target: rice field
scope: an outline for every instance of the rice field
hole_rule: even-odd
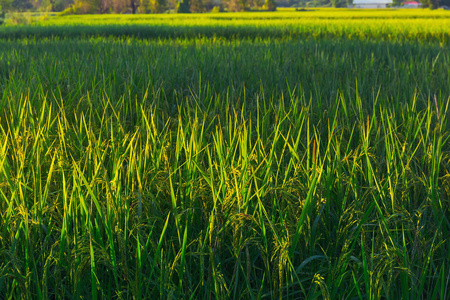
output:
[[[449,11],[398,10],[380,11],[319,10],[308,12],[293,12],[184,15],[104,15],[47,17],[23,26],[0,26],[0,299],[273,299],[448,299],[450,295],[450,134],[449,115],[450,91]]]
[[[0,38],[5,39],[38,38],[56,38],[118,37],[127,38],[132,37],[142,39],[184,39],[211,38],[233,40],[250,39],[250,40],[271,38],[280,39],[343,39],[358,40],[397,41],[432,42],[447,45],[450,41],[450,22],[449,11],[441,10],[378,10],[318,9],[314,11],[249,12],[245,13],[190,14],[130,15],[76,15],[60,17],[45,16],[37,17],[29,17],[28,25],[14,26],[4,26],[0,32]]]

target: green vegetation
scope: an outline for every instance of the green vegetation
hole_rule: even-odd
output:
[[[420,16],[410,12],[390,11],[390,17],[382,20],[379,12],[318,11],[301,13],[245,14],[198,16],[76,16],[51,18],[29,25],[0,27],[0,214],[0,290],[3,298],[64,298],[147,299],[151,298],[346,299],[447,299],[450,294],[450,127],[449,122],[450,88],[449,13],[437,10]]]
[[[167,15],[76,15],[61,17],[43,17],[44,21],[34,21],[31,25],[17,26],[3,26],[0,31],[0,38],[14,39],[19,38],[44,38],[131,37],[143,39],[180,39],[210,38],[236,40],[277,39],[345,39],[365,41],[372,40],[392,42],[435,42],[446,46],[450,40],[450,15],[448,11],[425,11],[419,10],[399,11],[395,10],[379,11],[374,10],[362,11],[321,9],[316,11],[297,12],[293,11],[272,13],[263,12],[257,13]]]
[[[1,26],[4,22],[6,13],[5,15],[5,13],[2,9],[0,5],[0,24]]]
[[[257,11],[274,11],[278,8],[284,9],[288,8],[304,10],[306,8],[328,7],[341,8],[353,7],[353,0],[150,0],[39,0],[0,0],[0,4],[7,12],[59,12],[65,15],[76,14],[134,14],[189,13],[199,13],[223,11],[232,12]],[[450,7],[450,0],[420,0],[422,8],[436,9]],[[390,6],[395,8],[402,7],[404,0],[394,0]]]
[[[63,14],[109,14],[113,13],[128,14],[169,13],[198,13],[222,11],[234,12],[251,11],[272,11],[278,8],[307,8],[326,7],[343,8],[352,7],[353,0],[151,0],[46,0],[0,0],[0,6],[10,12],[63,12]],[[420,0],[422,8],[426,8],[435,9],[450,6],[450,0]],[[394,0],[390,7],[401,7],[403,2],[408,2],[401,0]]]

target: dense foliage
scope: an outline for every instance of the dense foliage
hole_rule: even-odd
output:
[[[268,11],[272,11],[279,7],[305,8],[306,7],[327,7],[344,8],[352,6],[353,0],[0,0],[0,6],[10,12],[38,11],[45,12],[62,12],[66,14],[118,13],[133,14],[138,13],[142,14],[171,12],[182,13],[200,13],[214,11],[218,10],[231,12],[242,11],[258,11],[263,10]],[[428,8],[435,9],[441,7],[450,7],[450,0],[420,0],[423,8]],[[400,0],[393,0],[391,7],[401,7],[404,1]]]
[[[93,298],[120,299],[183,298],[390,299],[448,299],[450,271],[450,127],[449,122],[450,88],[449,13],[432,11],[420,17],[411,12],[366,12],[362,14],[321,10],[304,19],[296,13],[236,14],[236,19],[191,16],[104,16],[51,18],[34,25],[16,27],[8,25],[0,29],[0,250],[0,290],[3,298]]]

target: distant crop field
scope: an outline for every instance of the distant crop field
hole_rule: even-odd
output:
[[[450,298],[450,111],[450,12],[421,10],[325,10],[173,15],[118,15],[42,16],[19,25],[0,26],[0,298],[11,299],[86,299],[186,299],[446,299]]]
[[[52,16],[30,19],[31,25],[17,26],[3,26],[0,30],[0,38],[49,37],[56,37],[68,38],[73,37],[106,36],[147,38],[190,38],[209,37],[236,39],[274,38],[279,39],[296,38],[319,39],[340,38],[361,40],[412,41],[449,43],[450,25],[450,11],[440,10],[435,11],[418,9],[390,10],[330,10],[321,9],[313,11],[289,11],[271,12],[196,14],[124,15],[76,15],[60,17]]]

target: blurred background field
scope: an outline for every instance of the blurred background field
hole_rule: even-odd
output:
[[[105,36],[147,38],[185,38],[212,37],[232,39],[243,39],[267,38],[286,39],[292,38],[309,39],[328,39],[339,38],[361,40],[407,41],[422,42],[438,42],[444,44],[449,43],[450,23],[450,11],[440,10],[346,10],[319,9],[312,11],[292,11],[239,13],[193,14],[116,15],[112,14],[96,15],[75,15],[60,17],[50,15],[38,16],[29,15],[29,21],[25,21],[23,26],[1,26],[0,31],[0,37],[4,38],[45,37],[55,37],[66,38],[74,37]],[[10,18],[5,24],[13,23]]]

